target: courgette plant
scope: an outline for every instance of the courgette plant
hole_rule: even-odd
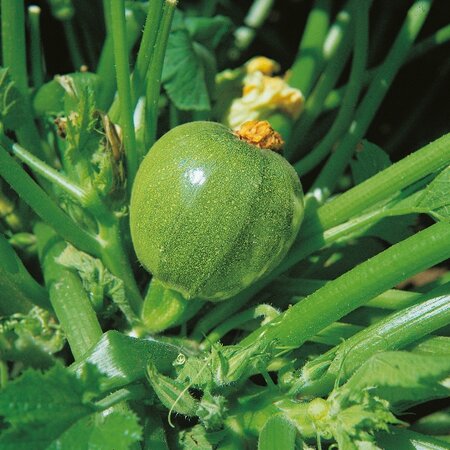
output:
[[[396,99],[396,77],[420,67],[430,55],[449,52],[450,21],[445,22],[446,2],[420,0],[395,2],[362,0],[267,1],[177,0],[46,0],[36,5],[20,0],[1,0],[0,142],[0,449],[115,449],[357,449],[450,448],[450,410],[443,404],[450,391],[450,278],[445,262],[450,256],[450,136],[447,123],[427,129],[448,90],[449,57],[433,59],[434,84],[413,83],[408,96],[415,99],[414,108],[400,108],[399,126],[384,136],[373,131],[391,96]],[[68,50],[52,58],[52,42],[45,41],[47,27],[58,29]],[[281,24],[296,12],[298,44]]]

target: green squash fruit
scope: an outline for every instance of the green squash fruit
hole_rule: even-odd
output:
[[[294,240],[302,221],[304,209],[302,188],[296,172],[282,156],[271,150],[259,148],[243,139],[221,124],[210,122],[191,122],[174,128],[156,142],[140,166],[134,182],[130,207],[131,236],[137,256],[146,269],[165,287],[176,290],[188,299],[192,297],[214,301],[224,300],[236,294],[276,267],[286,254]],[[266,127],[270,127],[267,122],[258,122]]]

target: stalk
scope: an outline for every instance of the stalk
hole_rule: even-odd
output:
[[[229,332],[240,327],[245,324],[261,316],[275,318],[280,312],[268,304],[259,304],[259,305],[240,312],[240,313],[227,319],[213,330],[204,340],[200,347],[203,350],[209,349],[212,344],[218,341]]]
[[[344,68],[351,51],[353,32],[352,34],[351,12],[351,6],[352,2],[349,2],[344,10],[340,11],[338,22],[339,26],[335,32],[335,36],[333,36],[333,47],[332,55],[325,69],[321,75],[313,91],[306,101],[304,110],[299,119],[294,125],[285,149],[286,158],[290,160],[296,160],[299,143],[308,133],[310,129],[321,112],[324,101],[328,94],[335,85],[339,78]]]
[[[150,63],[147,75],[146,98],[146,116],[145,120],[146,126],[144,136],[144,147],[149,150],[156,138],[158,115],[158,103],[160,94],[162,70],[171,25],[177,2],[176,0],[166,0],[164,6],[157,38],[155,43],[155,47],[151,63]]]
[[[30,26],[30,39],[31,61],[31,72],[33,83],[33,87],[36,89],[42,85],[44,81],[44,77],[43,56],[41,46],[40,16],[41,12],[41,8],[35,5],[28,6],[28,14]]]
[[[301,301],[304,297],[313,293],[331,281],[327,280],[293,278],[281,277],[270,285],[269,289],[275,292],[289,294],[297,296],[289,301],[293,302]],[[378,308],[390,310],[399,310],[413,305],[420,301],[422,294],[416,292],[406,291],[398,289],[390,289],[385,292],[370,300],[365,306],[373,308]]]
[[[302,370],[302,375],[292,388],[292,392],[296,394],[301,393],[306,395],[323,396],[331,390],[337,378],[343,383],[359,368],[361,364],[375,354],[381,352],[401,349],[429,334],[450,323],[450,284],[439,288],[423,296],[420,303],[390,315],[371,326],[354,335],[341,344],[322,355],[307,363]]]
[[[309,95],[325,62],[323,50],[324,43],[329,27],[331,4],[331,0],[316,0],[312,9],[309,14],[305,28],[295,61],[290,70],[289,83],[292,87],[300,89],[305,97]]]
[[[450,257],[450,227],[445,223],[437,223],[407,239],[392,246],[381,253],[362,263],[328,284],[288,310],[278,318],[251,334],[241,342],[242,346],[261,340],[269,343],[275,340],[278,348],[296,348],[324,328],[383,292],[407,278],[440,262]]]
[[[110,9],[111,17],[111,29],[113,41],[115,63],[118,93],[121,104],[120,113],[120,123],[123,129],[123,136],[127,165],[128,187],[130,191],[137,171],[138,163],[136,140],[133,121],[133,111],[131,93],[130,77],[129,58],[127,44],[125,14],[125,5],[124,0],[111,0],[111,5]]]
[[[20,143],[31,150],[42,159],[47,159],[41,145],[39,133],[33,118],[33,114],[30,101],[28,89],[28,79],[26,61],[25,28],[24,5],[24,0],[1,0],[1,18],[2,48],[3,66],[8,67],[18,90],[23,98],[23,105],[24,109],[23,124],[19,129],[15,130]]]
[[[450,163],[450,133],[445,135],[375,175],[322,206],[307,216],[302,226],[297,243],[306,241],[306,239],[319,232],[335,226],[373,206],[378,202],[396,194],[413,183],[439,170]]]
[[[61,173],[38,158],[19,145],[10,141],[5,138],[3,138],[4,143],[7,147],[9,151],[29,167],[35,173],[51,183],[53,186],[57,186],[75,200],[84,205],[86,201],[87,194],[84,190]]]
[[[407,17],[391,49],[357,110],[355,115],[355,119],[337,149],[329,159],[314,183],[311,189],[321,191],[322,198],[327,198],[333,191],[336,184],[346,167],[358,142],[366,132],[382,101],[394,79],[413,43],[421,29],[431,6],[431,0],[417,0],[407,13]]]
[[[105,111],[111,107],[117,86],[113,68],[114,66],[114,56],[113,39],[111,31],[108,31],[99,60],[97,67],[97,73],[100,79],[102,80],[98,103],[100,109]],[[128,55],[131,51],[141,32],[132,14],[126,11],[125,17],[126,25],[127,45]],[[113,122],[117,122],[119,118],[120,109],[116,107],[114,111],[109,110],[108,114]],[[105,16],[108,14],[109,6],[107,10],[105,7]],[[107,3],[105,4],[109,5],[109,1],[104,3]]]
[[[158,32],[162,16],[164,1],[162,0],[154,0],[149,2],[147,15],[142,38],[137,57],[132,80],[133,98],[133,107],[137,104],[138,99],[141,95],[144,87],[145,77],[154,55],[154,50],[158,35]]]
[[[121,279],[124,283],[126,294],[125,302],[130,306],[133,314],[128,314],[128,319],[135,323],[141,312],[143,301],[132,270],[125,248],[118,223],[112,220],[110,221],[104,221],[100,223],[99,241],[101,242],[101,258],[105,265],[111,273]]]
[[[369,36],[369,10],[370,2],[365,1],[357,4],[353,3],[352,5],[354,9],[355,19],[353,47],[354,45],[352,65],[350,76],[344,99],[339,112],[331,128],[326,135],[314,149],[293,166],[300,175],[305,175],[324,159],[340,136],[350,124],[354,113],[362,86],[362,80],[367,59]]]
[[[64,212],[60,208],[8,153],[0,144],[0,174],[6,181],[14,189],[24,202],[28,204],[40,218],[53,228],[61,236],[76,247],[95,256],[100,256],[100,246],[95,237],[83,230]]]
[[[153,59],[156,46],[156,41],[163,12],[164,0],[155,0],[148,3],[148,10],[143,33],[139,49],[133,74],[131,78],[132,100],[132,108],[135,109],[140,97],[145,93],[145,81],[147,72],[150,64]],[[109,111],[110,117],[114,120],[118,117],[120,110],[120,99],[116,97]],[[142,150],[139,145],[139,138],[138,141],[138,150]],[[135,124],[135,128],[138,128],[138,124]]]
[[[44,274],[45,282],[48,289],[51,303],[67,339],[75,360],[80,359],[101,337],[102,331],[90,301],[79,277],[74,272],[59,265],[56,260],[66,246],[65,242],[57,236],[55,232],[42,223],[38,223],[34,229],[38,242],[39,255]]]

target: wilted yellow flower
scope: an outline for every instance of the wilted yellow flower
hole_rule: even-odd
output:
[[[260,72],[266,75],[272,75],[280,70],[279,64],[275,61],[266,57],[262,56],[258,56],[251,59],[245,64],[247,75],[256,72]]]
[[[243,85],[242,96],[233,100],[226,118],[229,126],[233,129],[238,128],[244,121],[267,119],[270,115],[276,111],[282,111],[294,120],[300,115],[304,102],[304,98],[300,90],[290,87],[283,78],[269,76],[258,70],[247,74],[243,80]]]

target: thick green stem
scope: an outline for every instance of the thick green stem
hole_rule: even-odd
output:
[[[299,142],[303,141],[319,115],[326,97],[338,80],[344,68],[351,51],[353,32],[352,34],[351,12],[344,10],[339,15],[339,23],[340,25],[334,38],[332,55],[325,69],[319,79],[313,91],[306,101],[304,110],[298,121],[295,123],[285,149],[286,158],[290,160],[297,160]]]
[[[52,185],[57,186],[66,193],[81,204],[84,204],[86,200],[87,194],[82,188],[74,183],[57,170],[47,164],[19,145],[10,141],[3,137],[3,142],[10,152],[18,158],[24,163],[35,173],[53,184]]]
[[[431,4],[431,0],[417,0],[408,12],[407,17],[391,49],[356,112],[354,121],[339,146],[328,161],[313,185],[312,190],[320,190],[323,198],[327,198],[333,191],[336,184],[346,167],[358,142],[366,132],[382,101],[406,57],[428,14]]]
[[[114,275],[121,279],[124,283],[127,296],[125,300],[129,305],[132,311],[131,317],[126,317],[132,322],[136,322],[141,312],[143,301],[135,279],[120,231],[119,224],[115,221],[103,221],[100,225],[99,239],[101,243],[101,258],[105,265],[111,272]]]
[[[331,0],[316,0],[312,9],[309,14],[305,28],[299,47],[296,59],[290,70],[289,80],[289,84],[293,87],[300,89],[305,97],[308,96],[324,64],[324,58],[323,49],[325,38],[328,31],[330,18]]]
[[[108,31],[103,47],[97,68],[97,73],[101,81],[101,87],[98,102],[99,108],[105,111],[110,108],[113,101],[117,85],[114,68],[114,53],[112,32]],[[134,20],[133,14],[126,11],[125,19],[126,21],[126,29],[128,54],[130,53],[141,32],[136,20]],[[116,123],[119,119],[120,109],[118,106],[108,112],[112,121]],[[105,16],[107,15],[109,7],[105,11]],[[118,105],[118,98],[115,103]],[[105,2],[109,6],[109,1]]]
[[[23,0],[1,0],[1,18],[2,48],[3,66],[8,67],[18,90],[23,98],[24,113],[21,127],[15,130],[20,143],[31,150],[42,159],[46,159],[45,154],[41,145],[39,133],[34,122],[28,89],[28,79],[26,61],[25,28],[24,5]]]
[[[176,0],[166,0],[164,6],[157,38],[155,43],[155,47],[151,63],[150,63],[147,75],[146,100],[146,126],[144,136],[145,149],[150,149],[156,138],[159,106],[158,105],[160,94],[162,70],[166,50],[172,21],[176,6]]]
[[[281,277],[270,285],[270,289],[278,293],[284,293],[299,296],[298,298],[292,298],[291,302],[301,301],[306,296],[310,295],[330,282],[329,280],[308,279]],[[375,308],[380,308],[390,310],[399,310],[413,305],[420,301],[422,294],[416,292],[406,291],[398,289],[390,289],[371,300],[364,306]]]
[[[295,164],[294,167],[300,176],[306,174],[325,158],[338,138],[345,130],[350,125],[362,86],[362,79],[367,60],[367,56],[369,36],[369,1],[364,1],[361,3],[352,3],[355,13],[354,37],[353,42],[354,47],[352,65],[349,81],[344,99],[339,112],[331,128],[326,135],[314,149],[310,153]]]
[[[123,131],[123,138],[127,163],[127,167],[128,187],[130,191],[138,168],[138,163],[136,141],[133,119],[133,113],[130,78],[129,58],[126,33],[125,8],[125,4],[124,0],[111,0],[111,6],[110,10],[111,16],[111,28],[113,41],[118,94],[121,104],[120,121]]]
[[[58,257],[66,247],[66,243],[58,237],[55,232],[44,224],[38,223],[34,230],[38,240],[39,254],[46,284],[52,305],[63,330],[66,336],[75,360],[80,359],[100,338],[103,333],[87,294],[78,275],[60,265],[57,261]]]
[[[279,348],[296,348],[327,326],[403,280],[450,257],[450,226],[445,223],[438,223],[395,245],[357,266],[286,311],[283,315],[250,335],[242,341],[243,346],[258,340],[269,342],[276,341]]]
[[[40,16],[41,10],[37,5],[33,5],[28,8],[28,14],[30,26],[30,41],[31,63],[31,71],[33,83],[33,87],[36,89],[42,85],[44,81],[44,75],[43,58],[41,46]]]
[[[158,333],[172,327],[179,325],[187,320],[201,308],[204,302],[199,300],[193,299],[187,300],[177,291],[167,288],[161,283],[157,279],[153,278],[149,286],[144,302],[142,310],[142,320],[146,331],[152,333]]]
[[[145,81],[147,72],[150,64],[153,59],[156,46],[156,41],[163,12],[164,0],[156,0],[149,2],[147,15],[141,42],[139,48],[134,71],[131,78],[132,100],[132,108],[136,108],[139,98],[145,94]],[[120,109],[120,100],[117,96],[110,108],[110,115],[113,120],[118,116]],[[139,158],[143,157],[145,152],[139,145],[139,138],[138,145]],[[135,128],[140,127],[135,122]],[[126,35],[131,36],[128,30]],[[130,29],[130,23],[126,26]],[[138,134],[138,129],[135,133]]]
[[[53,228],[61,236],[76,247],[80,249],[96,256],[100,256],[100,246],[95,237],[83,230],[65,213],[60,208],[8,153],[0,144],[0,174],[26,203],[30,206],[39,217]]]
[[[158,35],[158,32],[162,16],[164,1],[162,0],[154,0],[149,2],[147,15],[142,38],[137,56],[135,68],[132,79],[133,99],[133,106],[136,105],[138,99],[143,93],[145,78],[150,64],[154,56],[154,50]]]
[[[337,225],[373,206],[378,202],[394,195],[415,182],[440,169],[450,163],[450,133],[449,133],[408,156],[367,180],[363,182],[322,206],[308,216],[304,222],[300,232],[298,242],[304,241],[312,235]]]
[[[429,334],[450,323],[450,284],[439,288],[423,296],[420,303],[390,315],[371,326],[354,335],[341,344],[306,364],[303,369],[302,376],[294,386],[293,391],[309,395],[320,396],[324,395],[331,390],[337,377],[343,382],[349,378],[362,363],[378,352],[401,349]],[[324,374],[324,365],[328,366]]]

